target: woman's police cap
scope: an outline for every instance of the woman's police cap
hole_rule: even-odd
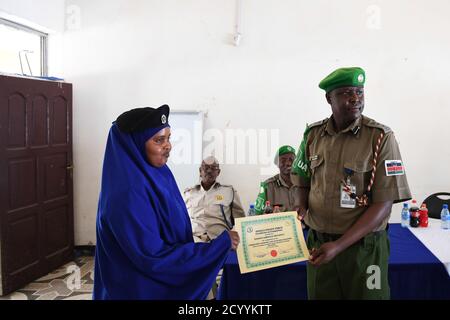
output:
[[[168,124],[170,109],[168,105],[164,105],[156,109],[148,107],[143,108],[139,108],[133,109],[123,113],[117,118],[116,123],[119,129],[123,132],[127,133],[138,132],[146,130],[151,128],[155,128],[163,126]]]

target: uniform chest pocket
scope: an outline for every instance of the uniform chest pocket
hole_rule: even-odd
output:
[[[230,205],[232,201],[231,194],[230,195],[226,194],[218,194],[216,195],[215,195],[212,201],[212,204],[221,206],[219,205],[225,206],[225,207]]]
[[[316,181],[321,182],[319,181],[324,181],[325,178],[324,159],[322,155],[317,155],[313,157],[311,157],[309,167],[310,167],[311,175],[311,182],[313,185]]]
[[[313,157],[312,158],[310,161],[310,168],[313,174],[314,173],[322,166],[322,165],[324,161],[323,157],[318,155]]]
[[[371,179],[372,167],[373,166],[372,159],[368,159],[367,161],[347,162],[344,164],[344,168],[350,169],[352,172],[350,179],[352,185],[355,185],[356,189],[356,194],[359,196],[366,192]]]

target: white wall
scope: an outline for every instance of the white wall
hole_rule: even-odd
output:
[[[304,1],[292,0],[243,0],[243,37],[240,48],[231,45],[236,13],[235,1],[229,0],[67,0],[66,5],[72,10],[68,18],[72,23],[64,35],[62,67],[66,79],[74,84],[75,223],[76,227],[76,244],[95,243],[95,220],[103,153],[110,123],[122,112],[136,106],[158,106],[167,102],[173,109],[205,110],[208,114],[204,129],[279,129],[279,144],[290,144],[297,147],[306,122],[310,123],[328,116],[330,109],[316,84],[337,66],[362,66],[367,73],[365,114],[389,126],[395,131],[407,169],[408,178],[413,195],[420,201],[433,191],[450,190],[449,145],[450,132],[448,121],[450,114],[447,94],[450,81],[450,43],[448,34],[450,3],[446,0],[427,1],[423,0],[372,1],[360,0],[333,1],[329,0]],[[238,190],[245,206],[255,199],[261,177],[260,165],[224,165],[220,179],[223,183],[232,183]],[[392,216],[396,219],[401,209],[396,208]]]
[[[64,18],[65,0],[38,0],[40,1],[32,0],[0,0],[0,11],[26,20],[36,25],[58,32],[62,32],[64,28]]]

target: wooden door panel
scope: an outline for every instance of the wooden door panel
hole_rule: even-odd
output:
[[[68,186],[67,177],[68,179],[67,169],[67,155],[63,153],[64,154],[57,154],[49,156],[42,157],[40,161],[42,165],[43,174],[42,178],[44,194],[44,201],[50,200],[58,197],[67,196],[68,192],[67,184]]]
[[[47,98],[41,95],[39,95],[32,98],[31,118],[30,135],[30,147],[44,147],[48,146],[48,102]]]
[[[38,248],[39,242],[39,219],[37,209],[33,213],[15,220],[9,221],[6,232],[6,243],[9,249],[7,253],[7,262],[5,270],[7,274],[12,275],[25,271],[25,269],[37,264],[39,261],[39,252]]]
[[[8,96],[7,113],[7,120],[8,118],[7,127],[7,145],[9,149],[21,148],[25,148],[26,144],[26,100],[24,96],[17,93],[13,93]]]
[[[9,160],[8,168],[9,196],[9,206],[7,207],[7,211],[14,210],[23,207],[29,206],[37,203],[36,162],[34,158],[21,158],[17,159],[13,159]]]
[[[67,101],[64,97],[58,96],[54,98],[52,105],[52,130],[51,128],[52,136],[52,141],[51,139],[53,145],[67,145],[68,141],[69,134],[68,133],[69,126],[67,125],[68,117],[68,105]]]
[[[48,211],[44,214],[44,249],[44,253],[47,259],[51,258],[52,256],[61,252],[69,249],[70,245],[70,231],[69,233],[70,222],[68,218],[68,209],[66,205],[64,205]]]
[[[39,236],[38,231],[39,219],[37,211],[33,214],[8,223],[5,231],[6,235],[4,240],[7,248],[6,252],[2,252],[3,257],[6,261],[3,264],[2,274],[3,272],[3,286],[2,294],[8,294],[26,285],[31,281],[41,276],[41,265],[39,253]]]

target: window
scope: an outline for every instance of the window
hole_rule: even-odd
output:
[[[47,76],[47,52],[48,34],[43,33],[28,27],[0,18],[0,72],[25,75],[42,76]]]

